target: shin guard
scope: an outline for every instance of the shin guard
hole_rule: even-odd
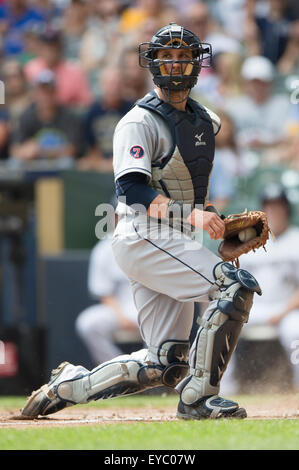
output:
[[[261,295],[261,290],[255,278],[246,271],[241,269],[237,269],[229,263],[218,263],[214,269],[215,282],[211,288],[209,294],[211,300],[217,300],[216,308],[209,314],[208,318],[203,318],[200,322],[200,327],[196,339],[193,366],[190,366],[190,376],[180,383],[176,390],[181,391],[181,401],[187,405],[193,404],[203,397],[218,395],[221,378],[236,347],[243,324],[247,322],[253,301],[253,296],[255,292]]]

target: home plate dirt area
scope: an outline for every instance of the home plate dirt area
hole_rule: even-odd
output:
[[[0,428],[47,427],[88,425],[133,422],[163,422],[176,421],[176,406],[159,406],[156,404],[151,407],[149,398],[149,405],[145,408],[135,408],[131,406],[126,408],[124,401],[124,407],[111,407],[101,409],[100,401],[97,406],[93,406],[83,405],[70,407],[48,416],[32,420],[22,419],[20,416],[20,410],[12,409],[0,409]],[[299,419],[299,393],[294,393],[285,395],[276,395],[236,397],[241,405],[245,407],[248,415],[248,419]]]

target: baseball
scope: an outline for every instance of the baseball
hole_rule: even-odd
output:
[[[252,227],[250,227],[246,229],[240,232],[239,231],[238,237],[241,242],[245,242],[250,240],[254,238],[257,234],[256,230]]]

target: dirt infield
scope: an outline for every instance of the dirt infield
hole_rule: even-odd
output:
[[[48,417],[43,417],[33,420],[25,420],[20,418],[19,410],[12,409],[0,410],[0,428],[48,427],[105,424],[128,422],[155,422],[176,421],[176,407],[150,407],[145,409],[128,407],[121,407],[101,409],[101,407],[86,407],[82,406],[68,408]],[[246,407],[249,419],[299,419],[299,394],[290,394],[292,395],[260,396],[251,396],[242,400],[241,405]]]

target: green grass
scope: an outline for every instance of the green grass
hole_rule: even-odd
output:
[[[235,420],[203,421],[137,422],[74,426],[30,428],[25,423],[18,428],[6,428],[0,429],[0,450],[60,450],[64,449],[77,450],[136,450],[140,449],[153,450],[278,450],[286,450],[299,449],[299,420],[293,419],[277,420]],[[156,407],[174,407],[177,401],[177,396],[134,396],[92,403],[88,406],[103,408],[124,407],[122,408],[140,407],[140,416],[142,416],[142,409]],[[21,397],[0,398],[0,409],[20,409],[23,405],[25,400]],[[264,398],[250,397],[242,398],[242,403]]]
[[[298,420],[267,420],[237,421],[224,420],[220,421],[184,422],[138,423],[101,425],[35,429],[30,428],[22,429],[0,429],[0,450],[46,450],[50,449],[57,450],[67,449],[78,450],[90,450],[101,449],[118,450],[123,449],[130,450],[145,449],[200,450],[204,449],[217,450],[225,449],[229,450],[282,449],[299,449],[299,427]]]

